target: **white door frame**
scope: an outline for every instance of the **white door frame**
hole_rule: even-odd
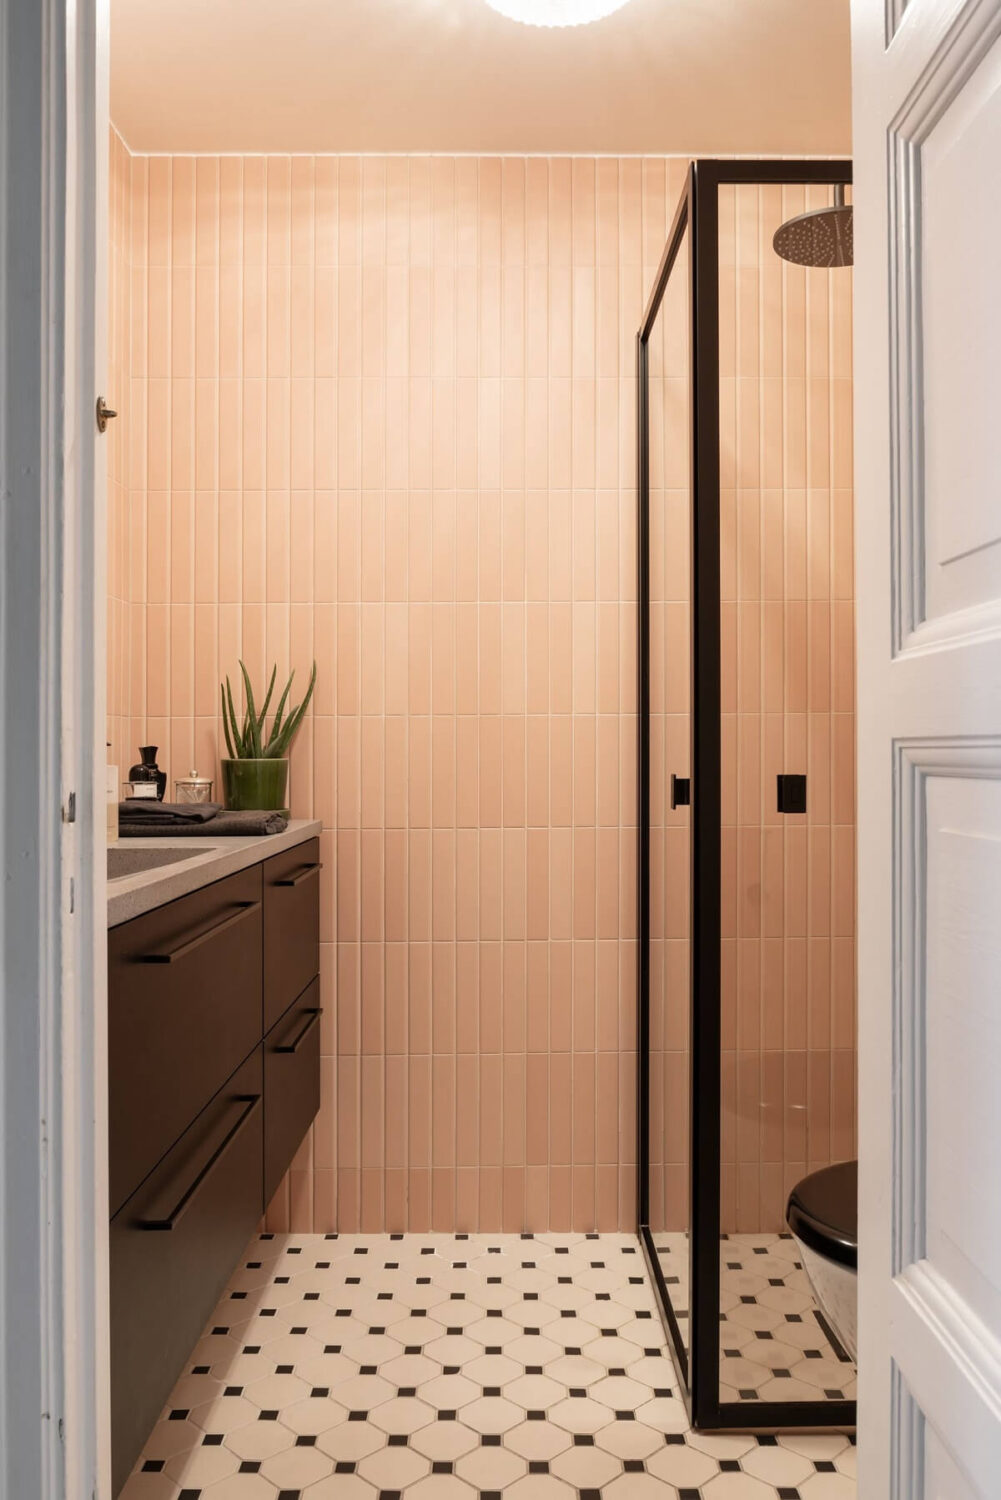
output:
[[[1001,777],[1001,598],[997,567],[996,481],[985,435],[991,425],[974,403],[959,411],[974,386],[997,402],[997,371],[960,344],[979,316],[993,343],[997,299],[988,293],[997,238],[984,217],[983,241],[947,205],[997,202],[998,70],[1001,65],[1001,0],[852,0],[854,118],[856,546],[858,673],[859,1137],[859,1500],[921,1500],[941,1496],[996,1496],[1001,1482],[1001,1244],[980,1228],[1001,1206],[992,1132],[983,1110],[997,1089],[989,1068],[996,1055],[996,942],[1001,881],[999,818],[989,790]],[[965,276],[984,313],[950,300]]]
[[[0,1491],[1,1500],[103,1500],[110,1495],[108,1443],[104,774],[105,488],[94,423],[95,377],[105,358],[103,219],[107,165],[106,101],[107,0],[0,0],[0,538],[0,844],[3,854],[0,921]]]

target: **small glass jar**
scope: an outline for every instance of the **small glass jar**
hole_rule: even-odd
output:
[[[199,776],[196,770],[192,769],[187,778],[175,778],[175,802],[181,804],[202,804],[211,802],[212,798],[213,779]]]

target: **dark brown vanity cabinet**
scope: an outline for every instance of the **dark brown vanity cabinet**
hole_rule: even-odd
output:
[[[121,1207],[203,1107],[261,1040],[263,903],[261,866],[255,866],[113,929],[108,935],[110,1207],[113,1214]]]
[[[319,973],[319,839],[313,839],[269,859],[263,867],[264,895],[264,1028],[268,1032]]]
[[[270,1031],[264,1042],[265,1113],[264,1188],[265,1204],[271,1200],[319,1107],[320,1068],[320,1030],[319,981],[317,977]]]
[[[313,839],[109,931],[109,1127],[112,1431],[114,1492],[119,1492],[236,1264],[320,1106],[318,841]]]

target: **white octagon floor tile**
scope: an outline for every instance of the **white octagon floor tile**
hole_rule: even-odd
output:
[[[252,1242],[195,1350],[119,1500],[596,1500],[854,1500],[854,1448],[844,1435],[769,1438],[691,1433],[636,1238],[625,1235],[263,1236]],[[763,1235],[726,1240],[723,1254],[733,1263],[722,1300],[723,1373],[737,1390],[804,1390],[821,1399],[836,1380],[847,1391],[855,1369],[840,1359],[815,1318],[792,1243]],[[687,1282],[687,1248],[674,1247],[674,1289]]]

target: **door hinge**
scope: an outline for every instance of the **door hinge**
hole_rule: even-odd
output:
[[[103,395],[97,398],[96,407],[96,418],[98,431],[103,434],[106,430],[109,420],[116,418],[118,414],[117,410],[110,408],[106,403]]]

